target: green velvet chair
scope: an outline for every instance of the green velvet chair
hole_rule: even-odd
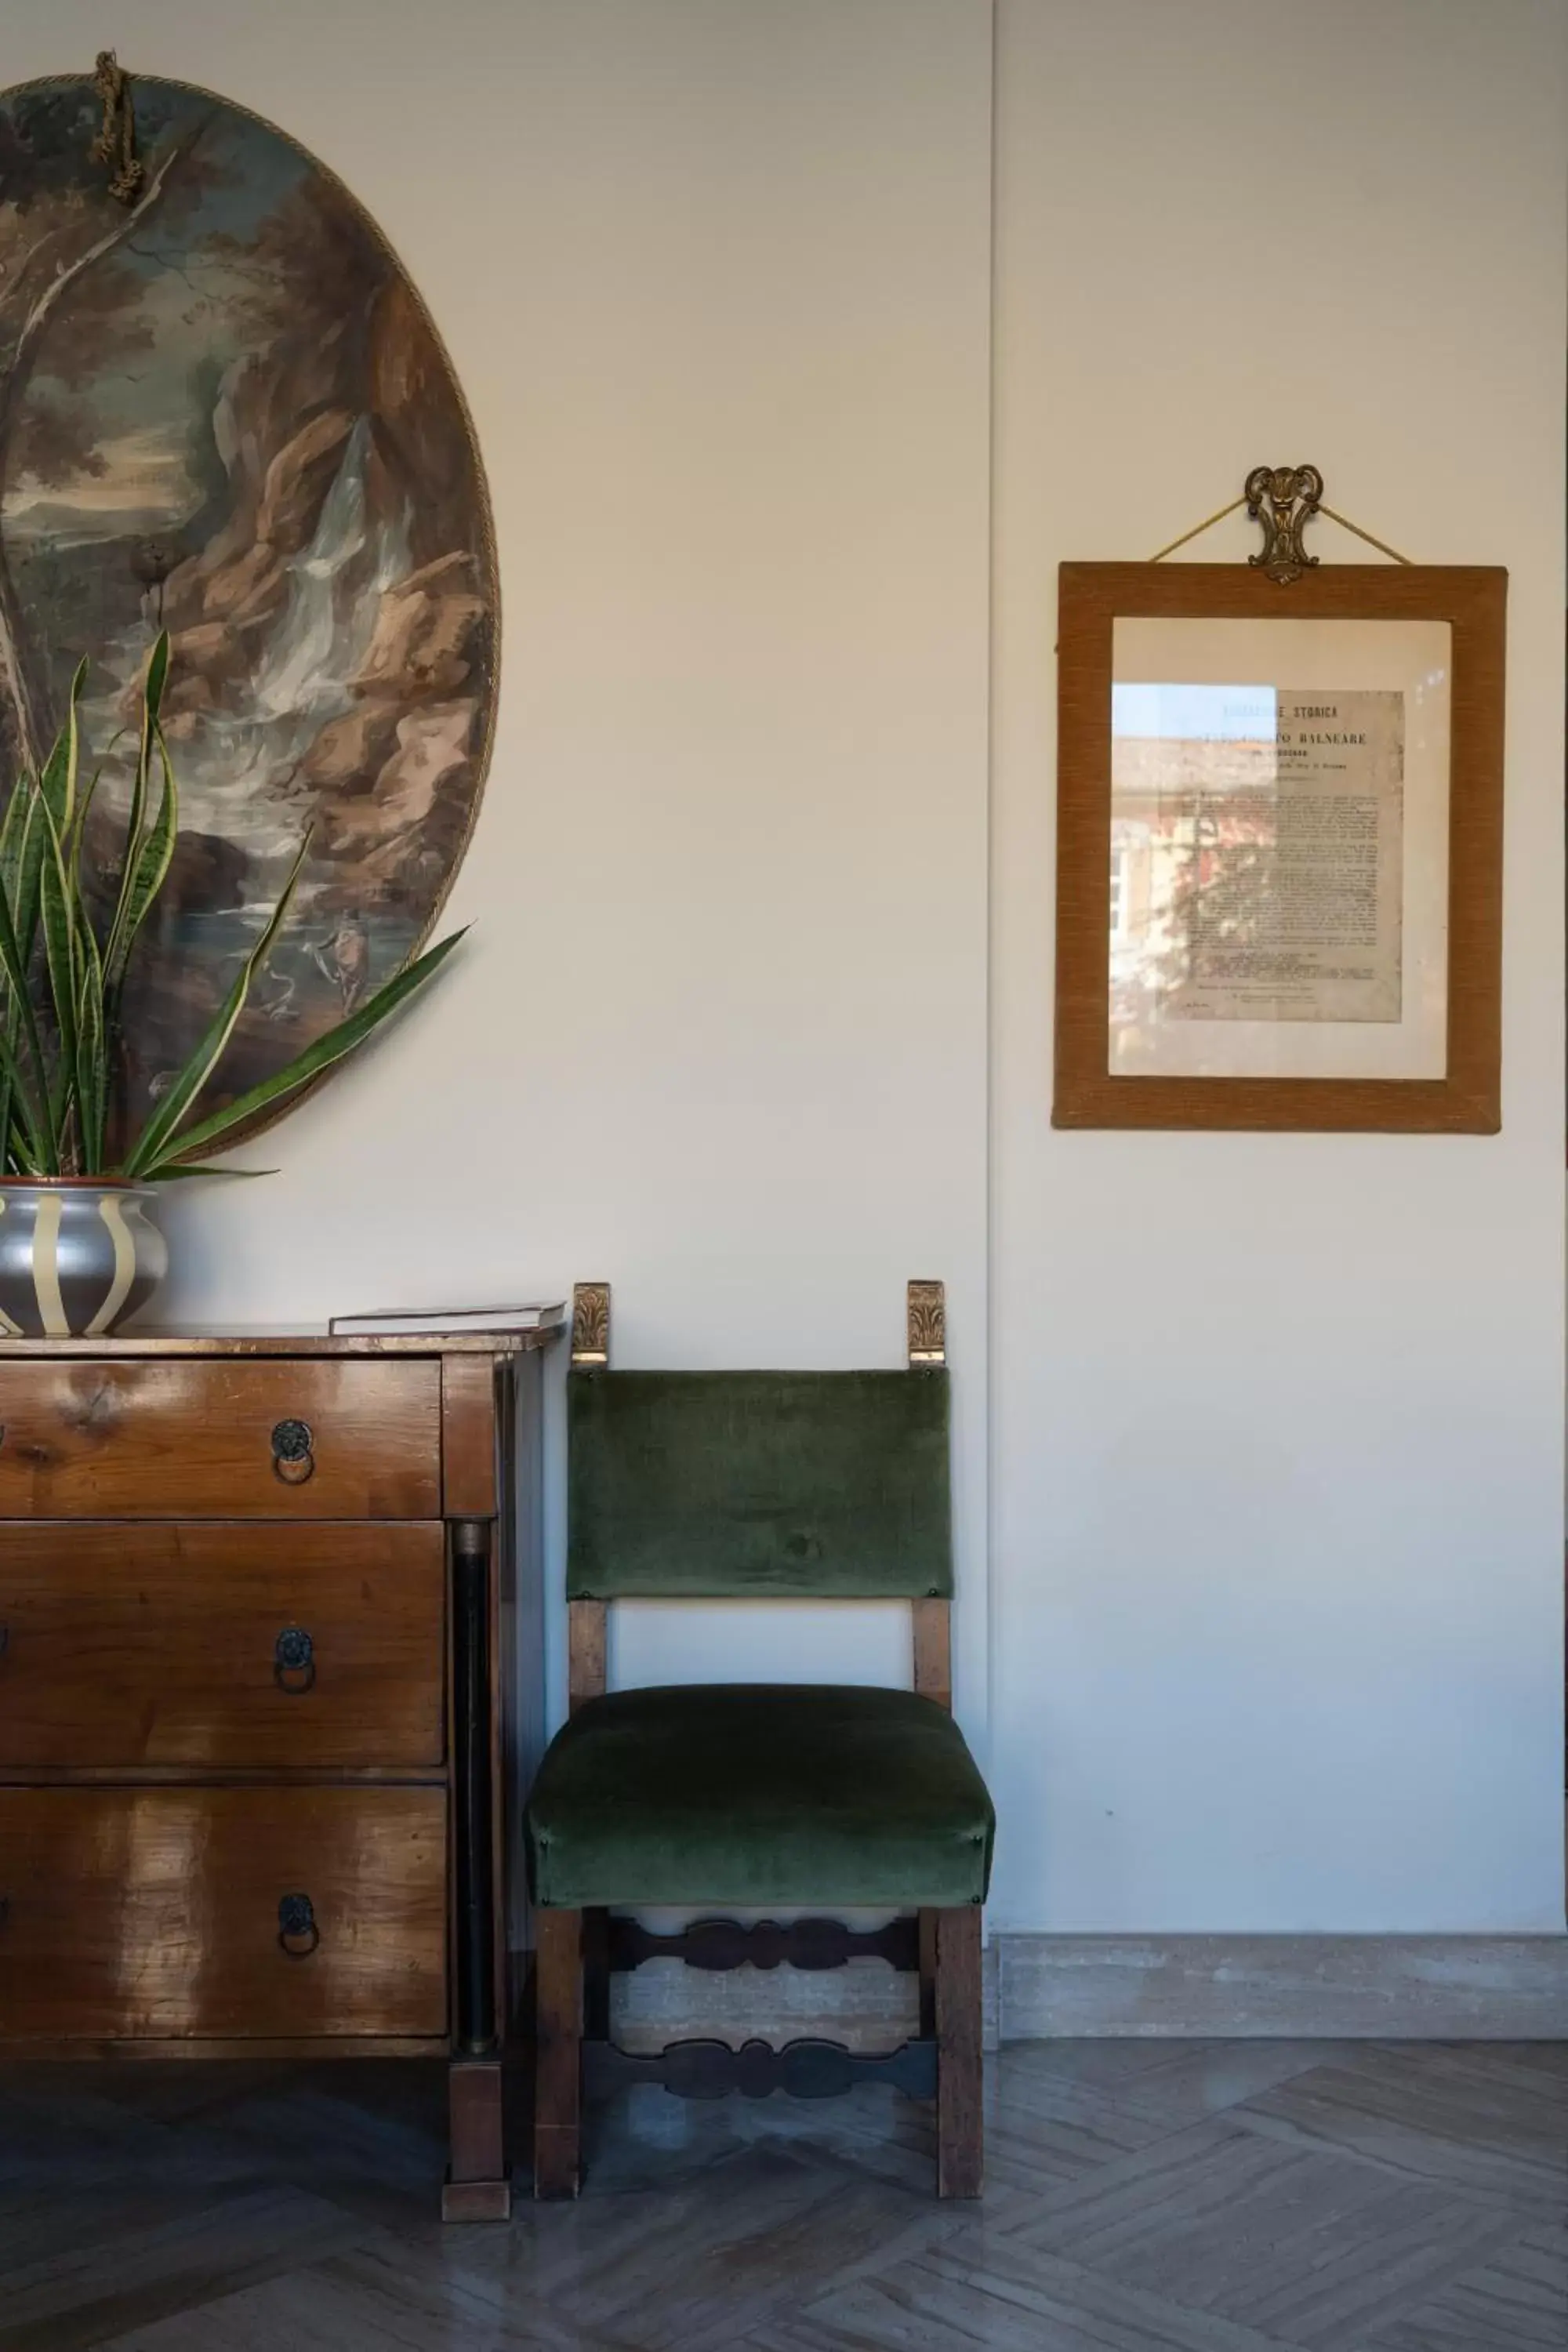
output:
[[[536,2196],[576,2194],[584,2092],[648,2079],[686,2096],[826,2095],[877,2079],[936,2102],[939,2195],[975,2198],[982,2187],[980,1930],[994,1830],[990,1796],[950,1712],[949,1607],[952,1591],[949,1406],[942,1286],[910,1285],[910,1367],[898,1371],[667,1373],[610,1370],[608,1286],[577,1286],[568,1381],[570,1717],[544,1758],[527,1804],[526,1840],[537,1930]],[[606,1606],[625,1597],[884,1598],[912,1603],[913,1690],[749,1683],[605,1692]],[[858,2054],[828,2042],[676,2043],[647,2056],[619,2051],[609,2040],[609,1974],[668,1953],[700,1969],[837,1966],[868,1952],[920,1975],[921,2034],[888,2055]],[[625,1914],[653,1907],[805,1913],[789,1925],[704,1917],[679,1936],[653,1935]],[[900,1914],[880,1930],[857,1934],[830,1915],[866,1907]]]

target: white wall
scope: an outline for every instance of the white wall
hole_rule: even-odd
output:
[[[994,1776],[1005,1824],[993,1924],[1068,1930],[1562,1929],[1563,802],[1564,12],[1542,0],[1001,0],[998,135],[994,951]],[[1504,1131],[1497,1139],[1055,1134],[1049,1130],[1054,595],[1059,559],[1143,557],[1234,495],[1251,463],[1319,464],[1332,503],[1416,558],[1510,568]],[[1187,552],[1221,562],[1249,543],[1239,519]],[[1325,558],[1368,552],[1321,525]]]
[[[994,1925],[1068,1929],[1560,1928],[1563,1173],[1561,882],[1564,132],[1562,8],[1536,0],[999,0],[994,144],[989,0],[451,0],[437,18],[411,0],[272,0],[264,11],[142,0],[123,61],[211,85],[276,120],[341,172],[384,225],[433,307],[473,405],[497,502],[506,615],[502,724],[482,821],[450,910],[476,933],[437,1000],[248,1156],[281,1175],[189,1205],[178,1307],[205,1318],[319,1319],[341,1304],[610,1276],[623,1361],[897,1361],[906,1275],[946,1275],[958,1381],[962,1711],[985,1746],[1003,1815]],[[1506,562],[1512,574],[1505,1132],[1497,1139],[1059,1136],[1049,1131],[1052,625],[1058,559],[1143,554],[1224,499],[1261,457],[1319,462],[1334,500],[1420,557]],[[709,1622],[686,1667],[892,1667],[893,1626],[800,1617],[786,1652],[754,1621]],[[105,34],[100,6],[0,0],[9,76],[87,68]],[[622,1651],[628,1675],[668,1663],[664,1624],[642,1622]],[[991,439],[991,176],[996,165],[995,436]]]
[[[960,1364],[958,1501],[964,1604],[956,1663],[966,1720],[984,1730],[986,803],[990,13],[984,0],[273,0],[255,10],[151,0],[119,35],[125,66],[207,84],[278,122],[340,173],[378,219],[431,305],[471,404],[494,499],[503,579],[503,707],[485,807],[448,911],[475,930],[437,998],[245,1157],[281,1174],[194,1202],[175,1231],[187,1268],[174,1312],[289,1322],[411,1293],[441,1300],[609,1276],[622,1362],[900,1362],[907,1276],[944,1276]],[[683,1672],[908,1670],[907,1610],[858,1620],[722,1621],[682,1651]],[[64,0],[47,16],[5,0],[7,76],[87,68],[104,36],[102,6]],[[669,1663],[663,1626],[644,1622],[621,1647],[627,1679]]]

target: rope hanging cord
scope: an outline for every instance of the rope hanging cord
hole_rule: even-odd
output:
[[[1159,562],[1247,504],[1247,500],[1244,493],[1163,547],[1148,560],[1152,562]],[[1320,500],[1317,510],[1398,563],[1410,566],[1413,560]]]
[[[1412,565],[1413,560],[1326,505],[1320,503],[1320,511],[1364,541],[1402,565]]]
[[[136,154],[136,131],[129,74],[120,68],[114,52],[107,50],[98,54],[92,86],[102,106],[102,124],[89,151],[93,161],[112,167],[114,174],[110,184],[110,194],[127,205],[135,204],[146,179],[145,168]]]

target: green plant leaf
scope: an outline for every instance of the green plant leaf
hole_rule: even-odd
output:
[[[139,1169],[160,1177],[194,1150],[205,1149],[288,1095],[297,1092],[315,1076],[355,1050],[405,999],[423,987],[464,937],[464,929],[450,934],[384,983],[359,1011],[313,1042],[284,1067],[218,1111],[181,1134],[165,1139],[160,1162],[138,1161]]]
[[[75,815],[79,755],[79,702],[89,667],[84,658],[78,664],[68,690],[67,719],[40,772],[24,842],[23,873],[26,895],[16,928],[25,962],[30,970],[36,924],[40,914],[44,917],[47,959],[59,1050],[51,1089],[51,1114],[58,1147],[65,1157],[70,1098],[75,1078],[75,990],[71,944],[72,913],[63,848]],[[63,979],[59,953],[62,928],[65,948],[64,972],[70,974],[68,983]],[[28,842],[37,843],[37,857],[28,856]]]
[[[4,814],[0,821],[0,879],[9,887],[13,887],[28,802],[35,786],[31,778],[25,773],[17,778],[7,799]]]
[[[25,968],[30,968],[37,932],[42,870],[47,846],[43,814],[46,805],[39,782],[35,779],[29,782],[27,802],[21,830],[14,904],[15,929]]]
[[[22,1009],[4,966],[0,963],[0,1000],[4,1004],[4,1034],[9,1056],[0,1066],[0,1160],[9,1167],[13,1113],[13,1066],[21,1048]],[[21,804],[22,786],[18,782],[7,805],[5,819],[0,822],[0,897],[5,897],[10,886],[11,848],[21,829],[13,820]]]
[[[66,841],[65,846],[68,862],[79,878],[81,860],[84,855],[86,826],[107,759],[107,753],[104,761],[100,761],[79,795],[76,814],[70,835]],[[111,741],[110,750],[119,739],[118,735]]]
[[[14,1117],[5,1139],[4,1150],[5,1171],[7,1174],[25,1177],[34,1172],[35,1163],[31,1139],[27,1131]]]
[[[283,891],[266,927],[243,962],[241,969],[209,1028],[174,1081],[125,1159],[122,1171],[128,1175],[143,1174],[166,1154],[168,1139],[207,1082],[226,1049],[245,1004],[255,974],[269,950],[290,905],[310,845],[310,836],[306,834]]]
[[[79,793],[73,834],[64,845],[75,919],[77,982],[77,1097],[83,1173],[101,1171],[110,1085],[110,1033],[101,956],[83,878],[87,822],[102,769],[100,763]]]
[[[167,630],[161,630],[151,651],[145,675],[143,695],[145,722],[150,731],[157,727],[170,660],[170,635]]]
[[[142,856],[153,751],[158,734],[158,716],[169,663],[169,639],[167,631],[161,632],[150,656],[144,680],[139,750],[131,801],[117,902],[103,958],[112,992],[117,992],[132,942],[124,933]],[[172,782],[172,772],[165,767],[166,782]]]
[[[109,1082],[109,1042],[101,959],[86,906],[79,895],[79,877],[73,874],[73,886],[77,890],[77,916],[76,1094],[83,1172],[95,1172],[101,1169]]]
[[[7,1101],[7,1122],[4,1132],[6,1160],[16,1158],[26,1163],[24,1173],[50,1174],[58,1172],[47,1131],[31,1095],[9,1022],[5,1032],[0,1032],[0,1064]]]
[[[79,700],[87,673],[85,660],[78,665],[71,682],[67,719],[38,775],[20,780],[12,797],[24,796],[18,837],[14,845],[15,867],[4,877],[11,887],[14,926],[24,970],[31,966],[40,908],[41,879],[48,847],[41,814],[47,809],[57,815],[62,835],[68,827],[76,794],[76,779],[79,751]]]
[[[39,797],[48,842],[41,877],[41,910],[47,968],[58,1046],[50,1097],[51,1118],[62,1160],[71,1157],[68,1139],[78,1079],[78,948],[72,895],[55,816],[47,796]]]
[[[0,820],[0,892],[9,899],[16,888],[29,800],[34,788],[32,779],[24,773],[16,780]],[[0,1065],[0,1160],[8,1167],[11,1154],[12,1116],[12,1090],[11,1066],[19,1052],[21,1037],[21,1009],[6,976],[3,991],[5,1038],[10,1049],[10,1061]]]
[[[79,702],[89,670],[85,656],[76,667],[68,694],[67,718],[40,774],[39,788],[62,839],[69,828],[75,809],[77,779],[79,761]]]
[[[25,1108],[25,1120],[33,1134],[35,1160],[44,1163],[35,1172],[59,1173],[58,1135],[50,1110],[48,1073],[28,982],[27,960],[21,951],[6,891],[0,887],[0,961],[9,992],[12,1011],[19,1017],[20,1039],[26,1042],[37,1093],[29,1093],[21,1080],[19,1053],[11,1041],[8,1019],[6,1038],[14,1085]],[[42,804],[35,799],[33,810]]]
[[[106,982],[111,997],[118,998],[134,940],[168,874],[175,848],[178,826],[178,796],[172,761],[161,729],[154,728],[152,738],[162,776],[162,792],[157,813],[133,855],[128,847],[116,923],[105,963]]]

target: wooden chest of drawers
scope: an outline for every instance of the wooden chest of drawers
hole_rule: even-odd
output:
[[[500,2218],[509,2207],[500,2126],[500,2061],[510,2002],[506,1900],[516,1677],[514,1434],[532,1415],[537,1351],[549,1333],[479,1343],[170,1339],[0,1344],[0,2055],[440,2053],[452,2063],[453,2147],[443,2208],[453,2218]]]

